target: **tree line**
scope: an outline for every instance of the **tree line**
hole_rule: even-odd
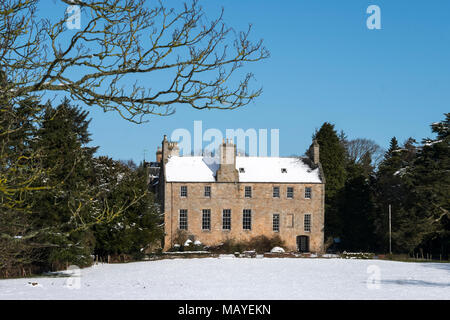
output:
[[[450,244],[450,142],[449,131],[450,113],[447,113],[442,121],[431,124],[432,138],[425,138],[419,143],[411,137],[401,145],[394,136],[391,140],[389,148],[384,154],[376,143],[367,139],[359,139],[349,140],[344,132],[337,132],[333,124],[325,123],[313,135],[320,145],[320,158],[326,179],[325,216],[325,234],[328,246],[338,250],[357,251],[388,252],[408,254],[416,256],[448,259]],[[391,235],[389,231],[389,206],[391,206]]]
[[[69,265],[86,266],[91,264],[94,256],[101,256],[126,254],[139,259],[151,245],[158,245],[163,234],[160,208],[154,196],[148,189],[148,174],[144,162],[137,166],[132,162],[117,161],[105,156],[95,157],[96,147],[87,147],[90,140],[88,113],[73,105],[66,99],[55,108],[49,103],[42,105],[30,98],[16,106],[4,104],[0,116],[0,262],[0,274],[7,276],[23,275],[27,273],[61,269]]]

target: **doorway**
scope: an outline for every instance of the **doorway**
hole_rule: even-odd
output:
[[[309,252],[309,237],[307,236],[301,235],[303,236],[297,236],[297,247],[298,251],[303,253],[304,252]]]

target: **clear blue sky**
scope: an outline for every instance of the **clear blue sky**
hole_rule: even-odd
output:
[[[256,86],[263,86],[263,95],[246,107],[232,111],[198,111],[185,106],[177,107],[176,114],[165,118],[151,117],[149,123],[138,125],[127,122],[114,114],[95,109],[90,109],[93,144],[100,146],[98,155],[107,155],[117,159],[132,159],[139,163],[143,158],[143,150],[147,150],[147,160],[152,160],[164,134],[170,135],[177,128],[193,129],[193,120],[203,120],[203,129],[218,128],[224,133],[226,128],[255,128],[280,129],[280,155],[302,154],[311,143],[311,134],[326,121],[334,123],[338,130],[344,130],[350,139],[360,137],[372,139],[385,148],[394,135],[402,142],[411,136],[418,140],[431,135],[429,124],[444,118],[443,113],[449,112],[450,88],[450,0],[417,1],[405,0],[370,1],[358,0],[285,0],[281,1],[255,0],[201,0],[206,12],[214,16],[223,5],[225,12],[224,20],[228,25],[242,31],[251,22],[255,38],[263,38],[272,58],[250,66],[256,77]],[[366,26],[366,8],[373,3],[381,8],[382,30],[368,30]],[[48,2],[48,10],[42,13],[62,14],[61,8]]]

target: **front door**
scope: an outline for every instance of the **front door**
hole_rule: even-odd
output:
[[[307,236],[297,236],[297,248],[299,252],[309,252],[309,237]]]

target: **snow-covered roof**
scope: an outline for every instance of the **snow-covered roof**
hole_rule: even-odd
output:
[[[236,156],[236,168],[239,174],[239,182],[300,183],[322,183],[318,168],[313,169],[307,164],[299,158],[269,157],[250,157]],[[218,158],[198,156],[173,156],[168,159],[165,171],[167,182],[215,182],[216,172],[219,168]]]

